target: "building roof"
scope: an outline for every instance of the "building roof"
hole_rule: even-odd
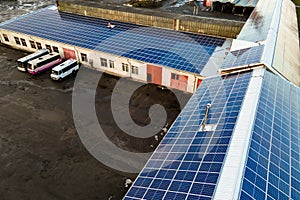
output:
[[[300,198],[300,158],[300,93],[300,88],[281,78],[269,72],[265,72],[253,126],[250,141],[244,172],[242,178],[242,185],[240,195],[240,199],[293,199],[295,200]]]
[[[121,4],[120,1],[113,1],[105,0],[99,1],[87,0],[81,1],[83,0],[62,0],[58,1],[72,4],[79,5],[94,7],[125,12],[141,14],[145,14],[151,16],[157,16],[183,20],[193,21],[197,22],[202,18],[206,18],[208,23],[215,23],[219,24],[239,22],[244,22],[248,18],[224,13],[221,16],[219,13],[211,12],[201,12],[201,15],[193,15],[192,12],[188,14],[186,9],[176,9],[176,11],[170,11],[169,12],[170,8],[174,8],[171,3],[166,3],[163,7],[154,9],[140,8],[125,6],[123,1]]]
[[[259,64],[263,64],[271,70],[279,74],[300,87],[300,57],[299,44],[295,6],[290,0],[277,0],[271,4],[266,0],[260,0],[236,39],[232,44],[231,50],[225,60],[221,67],[223,71],[252,66]]]
[[[267,198],[278,199],[300,199],[300,173],[299,169],[300,141],[299,137],[300,129],[300,89],[288,81],[264,69],[260,69],[228,76],[207,78],[202,83],[173,124],[125,196],[123,200],[136,199],[227,199],[263,199]],[[207,103],[211,104],[206,126],[215,125],[215,130],[203,131],[202,127]]]
[[[235,5],[235,6],[248,7],[255,7],[258,2],[258,0],[214,0],[214,2],[228,3],[228,2]]]
[[[56,7],[52,6],[0,24],[0,28],[43,38],[67,44],[107,53],[119,56],[130,58],[148,63],[156,64],[190,72],[200,74],[212,54],[217,46],[222,46],[225,40],[224,38],[220,38],[196,34],[184,33],[162,29],[112,21],[110,22],[116,27],[112,28],[107,27],[108,21],[106,20],[67,13],[62,12],[58,12]]]
[[[270,2],[266,0],[260,0],[239,36],[232,44],[231,50],[222,65],[223,69],[232,69],[238,71],[238,67],[256,65],[261,67],[252,71],[244,67],[245,72],[230,76],[214,77],[205,79],[187,104],[145,166],[123,199],[214,199],[218,200],[231,199],[300,199],[300,134],[300,88],[293,83],[299,84],[293,76],[299,77],[299,45],[298,40],[295,36],[295,11],[291,1],[285,0],[276,0],[269,10],[263,12]],[[206,131],[202,129],[205,113],[206,104],[210,104],[209,113],[206,124],[216,128]],[[284,68],[281,72],[279,67]]]
[[[244,73],[220,77],[208,78],[203,81],[200,87],[191,98],[171,127],[145,166],[124,198],[125,200],[134,199],[211,199],[213,196],[229,146],[233,132],[248,86],[252,73]],[[207,103],[211,105],[207,119],[207,125],[213,125],[217,128],[211,131],[203,131],[201,127],[205,116]]]

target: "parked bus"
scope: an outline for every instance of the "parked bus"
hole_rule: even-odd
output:
[[[41,57],[40,57],[28,62],[28,65],[27,69],[30,74],[37,74],[37,73],[45,71],[52,68],[56,65],[60,64],[62,62],[62,58],[61,58],[59,53],[52,52],[54,53],[50,53]]]
[[[77,60],[71,59],[69,59],[62,63],[52,69],[52,72],[50,76],[53,80],[60,80],[64,78],[72,73],[75,73],[79,68],[79,64],[78,66]]]
[[[49,53],[47,49],[43,49],[36,51],[36,52],[21,58],[17,60],[17,66],[18,70],[25,72],[27,70],[27,66],[28,62],[42,56],[47,54]]]

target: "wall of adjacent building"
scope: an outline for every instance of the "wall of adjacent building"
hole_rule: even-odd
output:
[[[152,14],[144,14],[132,12],[129,10],[132,8],[128,8],[128,11],[122,10],[118,10],[117,6],[115,9],[109,8],[96,7],[91,5],[87,5],[79,4],[72,2],[59,1],[58,11],[61,11],[83,15],[88,16],[100,18],[110,20],[114,20],[122,22],[126,22],[135,24],[169,29],[194,33],[199,33],[230,38],[236,38],[245,23],[236,21],[213,18],[197,17],[198,18],[178,17],[174,16],[172,17],[167,15],[163,16],[163,15],[160,16]]]

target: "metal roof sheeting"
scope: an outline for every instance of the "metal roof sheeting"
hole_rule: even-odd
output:
[[[228,3],[228,2],[235,5],[235,6],[248,7],[255,7],[257,5],[258,1],[259,0],[215,0],[212,2]]]

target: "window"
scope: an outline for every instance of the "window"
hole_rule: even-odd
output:
[[[110,60],[109,61],[109,66],[110,68],[114,68],[114,61]]]
[[[37,42],[36,43],[38,49],[42,49],[41,43]]]
[[[81,53],[81,60],[85,62],[88,62],[87,55],[83,53]]]
[[[36,67],[40,67],[53,61],[60,59],[60,55],[58,55],[52,56],[54,54],[48,54],[50,55],[53,57],[50,57],[45,60],[43,60],[37,63],[36,66]]]
[[[179,75],[174,73],[171,73],[171,79],[175,80],[179,80]]]
[[[101,64],[101,66],[106,67],[107,67],[107,59],[103,58],[100,58]]]
[[[138,67],[135,66],[131,66],[132,74],[134,74],[138,75]]]
[[[21,45],[20,41],[18,37],[14,37],[16,44]]]
[[[53,47],[53,52],[59,53],[58,47],[53,46],[52,49]]]
[[[21,42],[23,46],[27,46],[25,39],[21,38]]]
[[[48,49],[51,54],[52,51],[51,46],[46,44],[45,46],[47,50]]]
[[[29,43],[30,41],[31,48],[32,48],[36,49],[35,42],[30,40]]]
[[[77,62],[73,63],[70,65],[62,69],[61,71],[64,73],[74,68],[75,66],[76,68],[77,63],[75,63]]]
[[[9,42],[9,38],[8,38],[7,34],[3,34],[3,37],[5,41]]]
[[[128,64],[122,63],[122,70],[128,72]]]

